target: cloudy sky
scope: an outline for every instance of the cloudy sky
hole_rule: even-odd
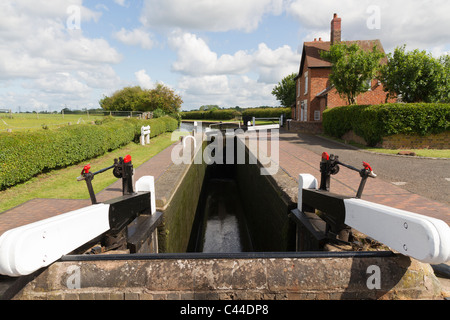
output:
[[[253,107],[263,105],[275,106],[279,104],[271,94],[273,87],[285,76],[299,69],[302,43],[320,37],[327,42],[330,37],[330,22],[335,11],[342,18],[343,40],[381,39],[386,51],[390,52],[397,46],[406,44],[408,49],[425,49],[437,56],[450,52],[450,0],[317,0],[313,1],[301,0],[119,0],[102,1],[90,0],[0,0],[0,107],[20,111],[59,111],[66,106],[72,109],[97,108],[100,98],[124,87],[137,85],[150,89],[158,82],[173,88],[184,99],[183,110],[196,109],[202,105],[217,104],[223,107]]]

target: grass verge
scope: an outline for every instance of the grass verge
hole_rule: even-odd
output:
[[[171,137],[171,133],[166,133],[152,139],[150,145],[142,146],[135,143],[131,143],[120,149],[113,151],[84,163],[53,171],[39,175],[24,183],[0,192],[0,212],[3,212],[30,200],[37,198],[48,199],[90,199],[85,182],[79,182],[76,180],[85,164],[91,163],[92,172],[111,166],[115,158],[124,157],[129,154],[131,155],[134,167],[137,168],[142,164],[172,144]],[[97,175],[93,181],[94,190],[97,193],[118,180],[110,172]]]
[[[395,149],[391,149],[375,148],[366,146],[353,142],[345,142],[344,140],[333,137],[326,135],[322,135],[326,138],[330,139],[357,147],[357,148],[372,152],[388,154],[392,154],[396,155],[401,151],[410,151],[414,152],[417,156],[421,157],[440,158],[450,158],[450,149]]]

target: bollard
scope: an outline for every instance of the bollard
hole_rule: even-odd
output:
[[[142,126],[141,131],[141,136],[140,141],[143,146],[150,143],[150,136],[151,130],[150,126]]]

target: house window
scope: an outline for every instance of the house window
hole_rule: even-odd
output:
[[[314,121],[320,121],[320,117],[321,117],[320,111],[315,111],[314,114]]]
[[[306,71],[304,75],[305,79],[305,90],[304,94],[307,94],[308,92],[308,70],[307,73]]]
[[[301,84],[300,77],[297,82],[297,97],[300,97],[301,91]]]
[[[305,100],[302,102],[301,115],[301,121],[302,121],[306,122],[308,118],[307,116],[308,112],[308,102],[309,101]]]

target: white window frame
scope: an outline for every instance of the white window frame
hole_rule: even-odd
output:
[[[368,80],[367,80],[366,84],[367,84],[369,88],[368,91],[371,91],[372,89],[372,79]]]
[[[306,122],[307,122],[308,116],[307,117],[308,113],[308,100],[303,100],[302,103],[302,112],[301,121]]]
[[[321,112],[317,110],[314,112],[314,121],[320,121],[321,119]]]
[[[305,90],[304,94],[306,95],[308,92],[308,81],[309,75],[307,70],[304,75],[305,81]]]

